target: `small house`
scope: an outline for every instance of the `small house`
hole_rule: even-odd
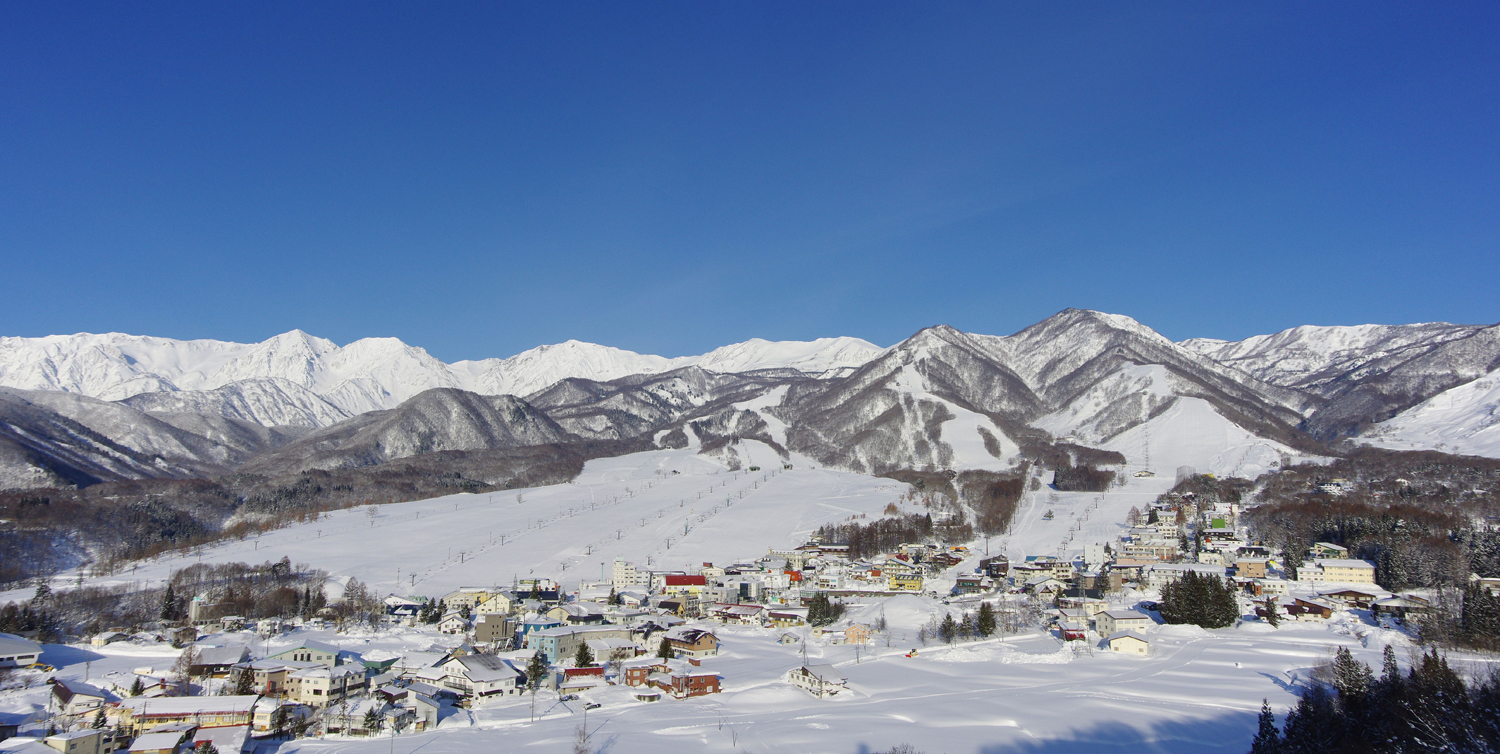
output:
[[[834,696],[847,689],[847,678],[831,664],[817,664],[815,665],[804,665],[787,673],[788,682],[819,698]]]
[[[1135,631],[1122,631],[1110,634],[1106,641],[1108,647],[1112,651],[1143,656],[1149,654],[1150,642],[1145,636]]]
[[[1140,631],[1148,629],[1156,623],[1149,616],[1133,610],[1112,610],[1100,613],[1095,616],[1096,625],[1099,633],[1107,636],[1126,631]]]

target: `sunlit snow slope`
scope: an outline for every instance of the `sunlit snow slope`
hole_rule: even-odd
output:
[[[376,507],[373,519],[365,508],[333,512],[320,520],[205,549],[202,560],[259,562],[284,556],[328,570],[339,583],[353,575],[383,593],[397,590],[397,568],[401,569],[401,591],[437,595],[462,585],[509,584],[514,577],[549,576],[575,587],[580,579],[598,579],[602,568],[618,557],[662,569],[683,569],[762,556],[768,548],[800,544],[818,526],[862,514],[877,516],[886,505],[897,500],[906,487],[890,480],[804,466],[805,462],[786,472],[771,449],[763,453],[745,448],[746,455],[777,459],[762,472],[733,472],[689,449],[650,452],[589,462],[576,483],[492,494],[460,495]],[[195,554],[173,556],[143,563],[133,571],[116,575],[119,580],[157,579],[200,558]]]
[[[1452,453],[1500,458],[1500,371],[1495,371],[1478,380],[1449,389],[1380,424],[1361,439],[1376,446],[1402,450],[1434,448]]]

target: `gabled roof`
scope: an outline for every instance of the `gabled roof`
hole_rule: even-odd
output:
[[[817,664],[815,665],[805,665],[800,669],[824,683],[844,684],[848,679],[831,664]]]
[[[19,655],[39,653],[41,649],[40,645],[15,635],[6,633],[0,633],[0,655]]]
[[[1111,634],[1107,639],[1108,642],[1112,642],[1118,639],[1125,638],[1132,638],[1140,641],[1149,644],[1149,640],[1144,636],[1137,632],[1133,631],[1121,631]]]
[[[198,655],[195,665],[233,665],[244,661],[249,655],[249,649],[244,646],[226,646],[222,647],[205,647],[198,649]]]
[[[706,586],[706,578],[701,575],[678,575],[668,574],[663,577],[665,586]]]
[[[337,656],[339,652],[338,648],[325,643],[313,640],[304,640],[298,644],[277,651],[273,656],[278,656],[285,653],[301,649],[305,649],[332,654]]]
[[[463,675],[473,682],[490,682],[512,680],[518,677],[524,677],[524,673],[511,665],[503,659],[495,655],[481,654],[473,654],[454,658],[463,668]]]

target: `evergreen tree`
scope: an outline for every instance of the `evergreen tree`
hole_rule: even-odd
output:
[[[674,653],[669,638],[663,637],[658,646],[657,657],[664,660],[674,658]]]
[[[943,619],[938,627],[938,633],[944,642],[949,644],[953,643],[958,631],[958,625],[951,614],[945,614]]]
[[[1370,688],[1373,678],[1370,668],[1354,659],[1347,647],[1338,647],[1335,653],[1335,658],[1331,668],[1332,684],[1339,693],[1340,703],[1347,707],[1351,704],[1356,704],[1364,698]]]
[[[278,704],[273,711],[271,718],[271,726],[278,737],[283,736],[289,721],[292,709],[289,705],[282,704]],[[371,730],[378,730],[380,721],[377,715],[375,722],[375,727]],[[371,709],[369,713],[373,714],[375,710]],[[367,714],[367,723],[369,718]]]
[[[193,750],[193,754],[219,754],[218,750],[211,741],[201,741]]]
[[[1263,699],[1262,709],[1259,716],[1259,724],[1258,731],[1253,741],[1250,754],[1278,754],[1284,750],[1284,743],[1280,732],[1276,726],[1275,719],[1267,700]]]
[[[381,715],[372,707],[365,714],[363,720],[363,726],[365,730],[373,732],[379,731],[382,727]]]
[[[1158,510],[1154,507],[1149,510],[1147,517],[1147,525],[1154,525],[1160,522]]]
[[[974,617],[972,613],[965,612],[958,626],[958,633],[961,638],[969,639],[974,637],[976,632]]]
[[[173,586],[169,583],[167,586],[164,594],[159,616],[162,621],[175,621],[180,610]]]
[[[1465,588],[1459,622],[1459,639],[1463,645],[1481,650],[1494,651],[1500,648],[1500,601],[1475,580],[1469,583]]]
[[[144,686],[142,680],[139,676],[136,676],[129,690],[129,696],[134,697],[139,696],[144,690]]]
[[[1306,548],[1303,543],[1289,538],[1282,546],[1282,563],[1287,579],[1297,580],[1297,570],[1303,564]]]
[[[107,723],[103,708],[100,708],[92,722],[91,728],[96,730],[106,728]]]
[[[249,668],[244,668],[239,673],[235,680],[234,694],[238,695],[249,695],[254,694],[254,671]]]
[[[595,658],[586,641],[580,641],[574,659],[575,667],[581,668],[594,666]]]
[[[534,693],[541,685],[546,675],[548,666],[545,655],[538,649],[529,660],[525,672],[527,685]]]
[[[1274,597],[1267,597],[1264,604],[1264,608],[1266,612],[1266,620],[1269,625],[1274,628],[1279,627],[1280,620],[1278,608]]]
[[[1164,621],[1173,624],[1194,624],[1207,628],[1220,628],[1232,625],[1240,615],[1233,582],[1227,582],[1217,576],[1199,576],[1196,572],[1188,571],[1179,579],[1163,587],[1160,612]]]
[[[1400,682],[1401,677],[1393,646],[1387,644],[1383,651],[1383,658],[1381,682],[1387,685]]]
[[[975,624],[975,628],[979,636],[987,638],[995,633],[997,625],[994,610],[989,602],[982,602],[979,609]]]

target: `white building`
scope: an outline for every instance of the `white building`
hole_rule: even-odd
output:
[[[818,697],[833,696],[847,689],[847,678],[832,665],[826,664],[804,665],[787,673],[787,681],[793,685],[803,689]]]
[[[1135,631],[1122,631],[1111,634],[1107,640],[1107,644],[1112,651],[1143,656],[1149,654],[1150,644],[1148,639]]]
[[[0,667],[24,667],[38,661],[41,651],[41,645],[11,634],[0,633]]]
[[[1122,632],[1131,631],[1143,631],[1155,625],[1154,621],[1147,615],[1133,610],[1113,610],[1100,613],[1094,617],[1098,633],[1109,636]]]
[[[613,564],[611,575],[611,583],[615,591],[643,587],[650,587],[650,571],[638,571],[634,564],[617,557]]]
[[[1321,583],[1375,584],[1375,565],[1367,561],[1351,559],[1317,559],[1311,564],[1298,568],[1298,581]]]

